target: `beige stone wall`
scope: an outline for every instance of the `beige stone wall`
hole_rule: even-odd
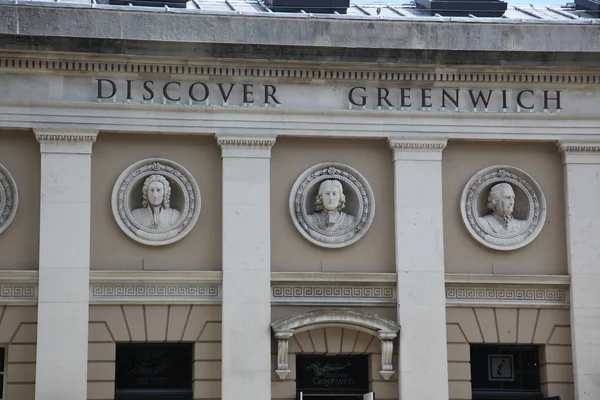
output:
[[[114,400],[115,362],[116,342],[195,342],[194,371],[194,399],[220,399],[221,395],[221,306],[181,305],[91,305],[90,310],[88,364],[88,400]]]
[[[0,306],[0,346],[6,347],[6,360],[1,360],[5,363],[5,400],[34,400],[35,386],[36,353],[37,331],[37,306]]]
[[[9,227],[2,234],[2,240],[0,240],[0,270],[34,270],[38,268],[39,258],[40,181],[41,161],[39,146],[32,131],[0,131],[0,162],[10,173],[14,179],[17,186],[19,197],[19,203],[16,215]]]
[[[542,391],[547,396],[561,396],[562,400],[574,400],[569,310],[547,309],[486,308],[447,308],[447,327],[448,361],[450,400],[471,399],[470,366],[470,343],[528,344],[541,346],[539,356]]]
[[[93,147],[92,158],[91,225],[91,269],[107,270],[221,270],[221,222],[222,218],[221,161],[220,152],[214,138],[205,136],[153,135],[134,135],[101,133]],[[201,213],[193,230],[183,239],[168,246],[146,246],[138,243],[128,237],[121,231],[113,217],[111,206],[111,194],[115,183],[120,174],[134,162],[151,157],[167,158],[178,163],[188,170],[197,181],[201,194]]]
[[[272,271],[331,272],[395,272],[394,219],[393,196],[393,170],[392,155],[384,140],[320,139],[296,138],[280,137],[272,149],[271,172],[271,252]],[[357,242],[348,247],[332,250],[313,245],[298,232],[292,222],[289,210],[289,198],[292,187],[298,176],[311,166],[328,161],[332,161],[344,163],[359,171],[371,185],[376,200],[376,210],[374,220],[367,234]]]
[[[370,389],[375,393],[377,400],[398,399],[398,372],[389,380],[384,380],[379,373],[381,364],[381,349],[380,340],[372,335],[347,328],[321,328],[297,333],[289,341],[289,365],[291,372],[283,381],[273,372],[272,377],[272,400],[292,400],[296,398],[296,370],[295,360],[296,354],[325,354],[329,355],[346,354],[369,354]],[[277,342],[273,339],[272,346],[272,365],[277,366]],[[398,365],[397,355],[393,356],[393,365]]]
[[[445,265],[446,273],[522,274],[567,274],[565,214],[562,162],[555,143],[466,142],[450,141],[443,153],[443,208]],[[460,210],[460,199],[464,186],[473,175],[485,167],[497,164],[508,164],[524,170],[538,182],[545,196],[547,204],[547,218],[545,227],[534,241],[519,250],[507,252],[491,250],[481,245],[471,237],[463,223]]]

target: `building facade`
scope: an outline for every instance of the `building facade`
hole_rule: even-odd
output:
[[[348,399],[407,400],[600,400],[600,130],[597,19],[569,8],[511,8],[504,18],[451,18],[421,13],[409,6],[352,6],[344,16],[268,12],[261,3],[231,1],[192,3],[184,10],[78,3],[0,3],[0,349],[2,353],[2,400],[235,400]]]

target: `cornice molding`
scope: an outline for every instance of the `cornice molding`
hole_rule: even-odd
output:
[[[563,160],[563,164],[600,164],[600,141],[558,141],[557,143],[559,151],[562,155]]]
[[[218,144],[222,149],[229,148],[235,148],[233,149],[241,148],[270,149],[274,145],[276,141],[276,137],[263,137],[265,138],[257,137],[234,137],[216,135]]]
[[[425,151],[438,151],[440,152],[444,150],[447,144],[447,139],[433,138],[430,139],[424,138],[413,139],[409,138],[396,138],[390,137],[387,139],[390,150],[394,151],[399,150],[404,151],[408,150]]]
[[[55,143],[73,143],[77,144],[82,143],[88,143],[92,144],[95,143],[98,133],[98,131],[88,131],[90,130],[74,131],[56,130],[48,129],[34,129],[36,139],[40,144]]]
[[[38,129],[34,129],[36,139],[40,144],[41,153],[77,154],[91,154],[92,146],[95,142],[98,134],[98,130],[72,130]]]
[[[221,134],[215,135],[218,144],[222,151],[222,158],[270,158],[271,154],[271,147],[276,143],[276,135],[244,136]]]
[[[600,142],[584,142],[586,141],[578,142],[560,141],[557,143],[560,153],[576,153],[593,154],[600,153]]]
[[[291,67],[270,67],[258,62],[247,61],[244,66],[207,60],[192,62],[178,62],[164,63],[152,60],[122,61],[113,57],[107,60],[77,59],[70,54],[65,54],[64,58],[57,57],[53,59],[45,55],[44,58],[0,56],[0,69],[19,70],[43,70],[71,72],[91,72],[105,75],[129,73],[135,74],[180,75],[197,78],[198,76],[243,77],[274,79],[291,78],[296,79],[324,79],[334,81],[382,81],[405,82],[429,82],[486,83],[508,85],[526,85],[537,84],[545,86],[563,84],[582,84],[587,85],[600,83],[600,75],[595,75],[578,73],[564,74],[506,72],[483,72],[475,67],[472,72],[461,69],[461,73],[451,68],[437,68],[433,71],[417,71],[413,69],[394,67],[384,71],[362,70],[357,66],[353,69],[348,69],[346,65],[335,68],[326,69],[321,65],[312,67],[296,65]]]

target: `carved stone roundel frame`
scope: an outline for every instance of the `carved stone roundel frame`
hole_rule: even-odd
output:
[[[188,234],[194,226],[199,217],[201,206],[200,190],[193,176],[182,166],[170,160],[159,158],[150,158],[136,162],[121,173],[114,186],[111,199],[113,215],[117,223],[124,233],[134,240],[145,245],[157,246],[170,244],[180,240]],[[133,218],[132,213],[133,206],[131,198],[136,197],[141,198],[142,194],[132,193],[133,188],[139,188],[147,177],[152,175],[162,175],[170,184],[172,196],[176,195],[180,199],[181,207],[179,207],[180,215],[176,222],[165,228],[151,229],[143,226]]]
[[[356,170],[344,164],[333,162],[325,162],[311,167],[302,173],[295,182],[290,193],[289,206],[291,217],[296,228],[307,240],[319,246],[327,248],[340,248],[353,244],[365,235],[373,220],[375,212],[375,199],[371,188],[366,179]],[[316,227],[309,221],[308,216],[314,209],[314,199],[308,196],[313,193],[324,180],[337,180],[342,184],[347,202],[351,199],[356,212],[351,213],[355,221],[347,228],[340,232],[329,233]],[[326,240],[331,237],[331,241]]]
[[[507,165],[495,165],[483,169],[475,174],[467,183],[462,193],[460,204],[463,221],[467,229],[473,238],[483,245],[489,248],[506,251],[513,250],[523,247],[530,243],[539,235],[545,224],[547,210],[545,198],[539,185],[531,176],[521,169]],[[514,232],[504,234],[495,232],[482,224],[482,204],[487,203],[490,187],[500,183],[509,183],[515,193],[515,212],[519,202],[520,215],[515,216],[513,211],[513,217],[519,218],[523,226]]]
[[[18,205],[18,192],[16,184],[12,176],[4,166],[0,163],[0,234],[10,225],[16,214]]]

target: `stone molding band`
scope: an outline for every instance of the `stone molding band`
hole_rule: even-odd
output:
[[[397,67],[392,71],[368,71],[356,70],[352,71],[331,69],[327,70],[303,68],[271,68],[262,66],[258,63],[250,67],[214,65],[216,66],[180,64],[156,64],[140,62],[99,62],[85,59],[65,61],[61,60],[7,57],[0,57],[0,68],[26,70],[79,71],[90,71],[109,74],[118,73],[170,74],[198,76],[204,76],[259,77],[268,79],[297,78],[340,80],[360,80],[419,82],[484,82],[505,84],[510,83],[551,84],[596,84],[600,82],[600,75],[578,74],[510,73],[486,73],[465,71],[459,74],[450,68],[447,73],[442,69],[436,67],[436,72],[417,72],[413,70],[399,71]]]
[[[40,149],[41,153],[59,153],[82,154],[91,154],[92,146],[95,142],[98,134],[98,130],[72,130],[44,129],[34,129],[36,139],[40,144]]]
[[[222,294],[221,288],[222,272],[197,272],[183,271],[179,272],[145,271],[90,271],[90,301],[96,304],[100,303],[145,304],[156,302],[187,303],[220,303]],[[502,307],[525,308],[569,308],[570,276],[547,276],[446,274],[446,297],[447,307]],[[396,304],[395,274],[364,274],[272,273],[271,283],[273,304],[296,304],[322,306],[364,305],[391,306]],[[35,303],[37,298],[38,271],[0,271],[0,304],[12,304],[16,302]],[[319,275],[323,275],[322,281],[317,280]]]

